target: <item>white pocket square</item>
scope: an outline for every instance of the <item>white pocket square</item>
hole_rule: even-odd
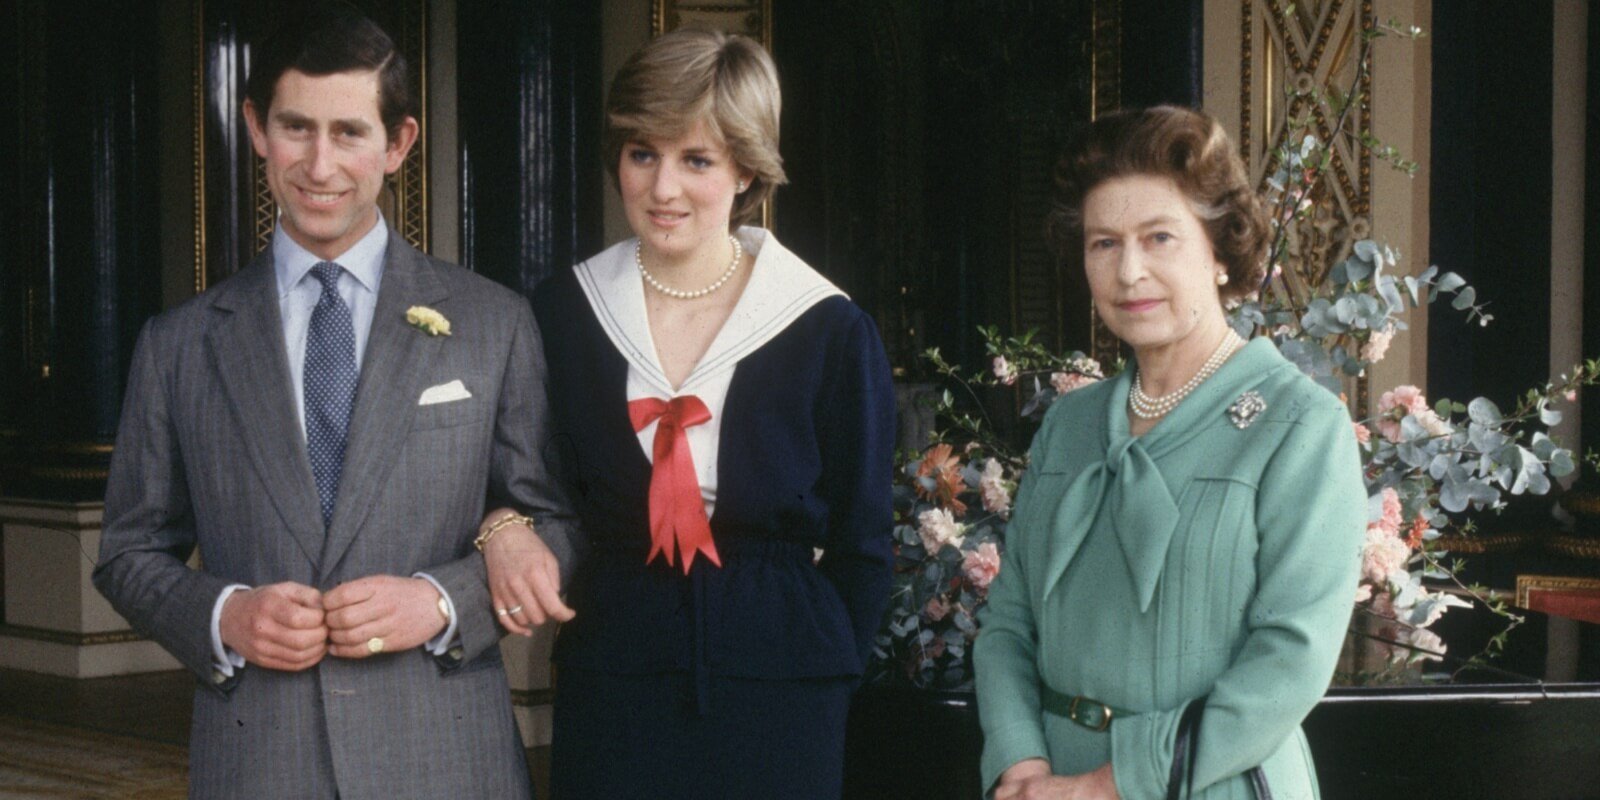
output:
[[[429,387],[420,396],[418,405],[423,406],[467,399],[472,397],[471,393],[466,389],[461,380],[457,379],[447,383]]]

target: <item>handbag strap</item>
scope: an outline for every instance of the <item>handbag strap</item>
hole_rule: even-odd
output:
[[[1190,701],[1181,714],[1176,735],[1173,760],[1169,772],[1166,800],[1180,800],[1187,782],[1188,795],[1192,797],[1193,771],[1198,749],[1198,730],[1204,711],[1207,695]]]
[[[1193,798],[1193,782],[1199,742],[1199,727],[1202,720],[1208,694],[1190,701],[1181,714],[1175,739],[1174,756],[1169,773],[1166,800],[1178,800],[1185,795]],[[1272,794],[1265,774],[1260,766],[1255,766],[1246,773],[1257,800],[1272,800]]]

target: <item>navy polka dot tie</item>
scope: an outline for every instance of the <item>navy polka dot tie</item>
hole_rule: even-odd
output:
[[[322,285],[321,294],[311,316],[304,363],[304,409],[309,457],[320,500],[324,526],[331,524],[342,468],[350,417],[353,407],[357,382],[355,343],[351,311],[337,292],[338,281],[343,269],[333,262],[319,262],[311,272]]]

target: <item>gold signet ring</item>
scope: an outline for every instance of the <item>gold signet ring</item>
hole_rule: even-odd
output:
[[[381,653],[384,649],[384,640],[380,637],[373,637],[367,641],[367,648],[369,653],[376,654]]]

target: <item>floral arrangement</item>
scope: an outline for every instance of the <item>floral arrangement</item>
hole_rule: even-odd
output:
[[[1461,560],[1446,561],[1443,534],[1470,535],[1476,529],[1468,513],[1502,509],[1507,495],[1542,494],[1577,467],[1572,453],[1547,435],[1580,388],[1600,381],[1600,361],[1591,360],[1531,391],[1508,414],[1482,396],[1464,404],[1443,399],[1431,405],[1414,385],[1383,390],[1367,416],[1351,420],[1363,457],[1368,494],[1367,529],[1350,647],[1372,657],[1342,661],[1341,681],[1374,682],[1419,661],[1443,659],[1446,644],[1428,628],[1450,609],[1481,603],[1508,621],[1481,652],[1460,661],[1462,668],[1479,665],[1502,649],[1510,629],[1522,621],[1495,592],[1460,581]],[[1036,423],[1055,398],[1116,373],[1122,364],[1104,366],[1080,353],[1055,355],[1028,334],[1007,338],[992,328],[980,328],[992,368],[966,375],[931,349],[923,356],[960,397],[948,389],[934,402],[936,418],[946,425],[924,452],[908,454],[896,485],[896,583],[869,677],[928,687],[959,688],[971,680],[970,644],[977,636],[976,614],[998,569],[1012,496],[1028,463],[1022,447],[998,437],[975,387],[1013,387],[1027,394],[1018,414]],[[1268,336],[1299,369],[1342,397],[1406,328],[1403,317],[1444,297],[1471,322],[1486,326],[1493,320],[1463,277],[1431,265],[1414,275],[1401,272],[1397,253],[1353,229],[1334,237],[1318,206],[1332,201],[1318,183],[1332,161],[1331,146],[1312,135],[1314,112],[1335,120],[1331,141],[1340,141],[1375,39],[1388,34],[1414,38],[1422,31],[1390,24],[1366,32],[1349,94],[1295,86],[1289,99],[1301,110],[1272,158],[1263,194],[1274,227],[1266,279],[1258,292],[1228,307],[1230,324],[1244,337]],[[1413,174],[1418,167],[1367,134],[1357,143],[1391,167]],[[1293,265],[1293,279],[1285,279],[1284,264]]]

